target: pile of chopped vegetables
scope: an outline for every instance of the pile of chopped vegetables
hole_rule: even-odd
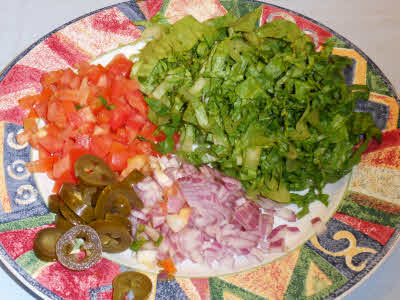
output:
[[[164,133],[156,132],[157,128],[147,117],[147,106],[139,89],[140,85],[135,79],[129,79],[129,74],[133,63],[122,55],[117,55],[106,67],[84,63],[78,64],[76,74],[70,69],[49,72],[42,76],[41,83],[43,90],[39,95],[28,96],[19,100],[20,107],[28,111],[28,116],[24,120],[24,132],[18,135],[17,139],[19,143],[29,142],[31,146],[39,151],[39,160],[30,162],[27,166],[30,172],[47,172],[48,177],[56,181],[54,191],[58,192],[64,182],[77,183],[73,170],[73,165],[77,158],[86,153],[91,153],[105,159],[114,171],[120,171],[124,169],[128,158],[137,154],[157,155],[151,143],[157,143],[165,138]],[[40,129],[37,122],[38,118],[46,123]]]
[[[170,258],[176,263],[180,263],[186,260],[215,267],[231,270],[239,263],[233,259],[244,254],[247,258],[246,263],[250,261],[258,262],[264,260],[264,254],[274,252],[284,252],[286,248],[286,237],[299,232],[297,227],[283,225],[273,230],[275,215],[289,222],[296,222],[296,217],[294,212],[285,207],[272,206],[262,213],[258,205],[247,199],[239,181],[235,179],[224,175],[215,169],[202,164],[199,169],[188,163],[180,163],[174,156],[168,159],[165,155],[158,159],[153,157],[142,156],[134,158],[128,162],[127,173],[137,167],[148,176],[134,186],[136,193],[143,202],[144,206],[143,210],[132,210],[131,219],[133,224],[139,224],[131,249],[137,252],[137,261],[153,268],[159,260],[164,260]]]
[[[304,208],[299,217],[308,213],[308,203],[319,200],[326,204],[328,196],[321,192],[326,183],[335,182],[348,173],[359,160],[372,138],[380,139],[381,131],[376,127],[370,114],[354,112],[356,99],[368,99],[369,92],[366,86],[347,86],[342,75],[344,68],[352,63],[350,59],[332,55],[332,46],[329,41],[320,52],[315,51],[315,46],[311,38],[301,31],[296,24],[278,18],[257,28],[262,7],[239,19],[230,13],[201,23],[191,16],[187,16],[170,25],[160,16],[137,24],[145,26],[144,36],[150,35],[154,38],[133,58],[137,60],[132,69],[132,77],[138,78],[150,109],[148,113],[149,119],[163,130],[166,135],[162,150],[167,153],[173,149],[172,135],[176,130],[180,132],[179,155],[187,161],[196,165],[209,164],[226,174],[240,180],[249,196],[261,195],[280,202],[293,202]],[[292,192],[308,190],[307,195],[301,196]]]
[[[381,131],[377,129],[370,114],[354,112],[356,99],[367,99],[369,91],[365,86],[347,86],[342,75],[343,69],[352,62],[346,58],[333,56],[329,41],[320,52],[315,52],[313,41],[294,24],[280,19],[258,27],[261,8],[239,19],[230,14],[200,23],[190,15],[170,25],[157,14],[152,20],[137,23],[146,27],[141,38],[148,43],[135,57],[136,64],[122,55],[117,55],[106,67],[84,63],[77,65],[77,73],[70,69],[50,72],[41,77],[43,91],[38,95],[23,97],[18,104],[29,113],[24,120],[24,131],[16,136],[19,143],[29,142],[39,153],[39,159],[26,164],[30,172],[44,172],[55,181],[54,194],[49,197],[49,209],[56,214],[55,227],[43,229],[35,236],[34,251],[39,258],[46,261],[58,261],[70,270],[85,270],[100,261],[102,252],[119,253],[131,249],[138,263],[154,268],[160,267],[168,276],[177,272],[176,265],[187,260],[227,270],[240,266],[240,258],[245,257],[245,264],[262,262],[268,253],[286,251],[286,241],[298,233],[299,228],[287,224],[296,221],[295,212],[276,202],[294,203],[303,208],[297,217],[307,215],[309,203],[317,199],[326,204],[328,196],[321,193],[324,186],[339,179],[350,171],[373,138],[380,140]],[[135,272],[125,272],[116,277],[113,284],[115,299],[122,299],[132,289],[138,299],[147,298],[153,286],[147,275]],[[320,218],[313,218],[312,223],[319,231],[324,229]],[[275,216],[286,224],[276,226]],[[309,190],[304,196],[293,192]]]

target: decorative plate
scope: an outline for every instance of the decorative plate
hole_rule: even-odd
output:
[[[324,218],[328,230],[318,238],[309,230],[308,237],[294,247],[289,252],[254,267],[240,270],[235,273],[216,273],[191,276],[190,272],[171,281],[157,281],[157,274],[147,272],[155,287],[149,299],[330,299],[342,296],[361,283],[372,273],[399,239],[400,219],[400,159],[399,100],[392,86],[376,65],[360,50],[349,41],[317,22],[295,12],[272,5],[238,0],[150,0],[138,2],[130,1],[98,10],[67,23],[42,38],[17,57],[0,75],[0,226],[0,260],[20,281],[40,297],[52,299],[111,299],[113,278],[119,273],[128,269],[126,263],[113,257],[104,258],[97,265],[86,271],[76,272],[65,269],[58,263],[44,263],[33,254],[33,238],[40,229],[53,223],[54,215],[47,209],[45,195],[50,188],[43,177],[30,174],[24,165],[35,156],[29,145],[18,145],[14,137],[22,128],[23,111],[17,105],[18,98],[41,91],[39,80],[43,73],[53,70],[70,67],[78,62],[90,60],[121,46],[133,42],[140,34],[140,29],[129,21],[149,19],[159,11],[173,22],[190,13],[201,21],[230,12],[241,16],[263,4],[263,11],[260,22],[268,22],[275,18],[283,18],[293,22],[313,38],[317,48],[328,38],[333,38],[336,44],[334,54],[351,58],[354,63],[344,74],[348,84],[367,84],[372,91],[368,102],[356,106],[358,110],[371,112],[377,125],[384,130],[383,143],[368,149],[359,165],[355,167],[350,177],[340,184],[340,192],[330,191],[334,196]]]

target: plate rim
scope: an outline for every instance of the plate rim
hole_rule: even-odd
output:
[[[40,299],[64,299],[59,296],[39,283],[29,274],[24,271],[11,257],[0,243],[0,260],[2,269],[23,289],[35,298],[40,297]],[[372,267],[365,272],[362,272],[353,277],[343,285],[326,297],[326,299],[333,297],[336,299],[342,299],[360,286],[374,274],[379,267],[390,257],[397,245],[400,239],[400,225],[398,223],[393,234],[387,243],[373,259],[378,262]],[[393,96],[400,108],[400,98],[395,87],[390,80],[378,65],[361,49],[343,35],[323,24],[316,19],[307,16],[303,14],[285,7],[273,4],[263,0],[239,0],[239,1],[256,3],[280,9],[289,12],[310,22],[327,31],[340,40],[346,43],[366,60],[380,76],[389,88]],[[12,68],[26,55],[35,47],[54,34],[66,27],[80,20],[100,12],[120,6],[122,4],[132,4],[137,5],[137,0],[123,1],[97,9],[91,11],[70,20],[55,28],[38,39],[31,44],[14,57],[0,72],[0,84]],[[25,273],[31,280],[24,277]],[[20,268],[22,272],[18,272],[17,268]],[[50,296],[44,293],[49,292]],[[359,275],[362,279],[357,279]]]

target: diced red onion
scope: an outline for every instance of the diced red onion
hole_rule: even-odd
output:
[[[271,233],[273,226],[274,220],[273,216],[265,214],[260,214],[259,219],[258,231],[262,239],[263,238],[267,236]]]
[[[163,171],[155,169],[157,170],[154,170],[153,175],[154,180],[163,188],[171,186],[173,184],[173,180],[167,175],[163,172]]]
[[[249,200],[245,199],[247,198],[242,197],[238,198],[235,202],[235,206],[239,207],[240,206],[244,204]]]
[[[144,231],[153,241],[157,241],[159,239],[160,235],[158,231],[151,227],[147,225],[145,225]]]
[[[274,242],[281,239],[284,239],[286,235],[287,231],[287,225],[280,225],[278,226],[272,230],[267,239],[271,242],[270,243]]]
[[[296,222],[296,214],[291,210],[285,207],[279,209],[277,209],[275,215],[289,222]]]
[[[147,221],[148,217],[147,219],[147,216],[140,211],[134,210],[132,210],[131,213],[132,216],[138,219],[145,221]]]
[[[250,201],[249,201],[244,204],[237,208],[236,208],[234,213],[233,218],[247,230],[255,230],[257,227],[260,213],[261,213],[258,206],[254,203]]]
[[[269,247],[267,251],[269,253],[281,253],[287,251],[285,239],[283,238],[280,239],[269,243]]]
[[[160,185],[150,177],[148,177],[143,180],[134,186],[135,191],[143,202],[145,207],[152,207],[156,204],[162,200],[163,195],[163,191]]]
[[[152,224],[154,228],[157,228],[164,224],[166,220],[166,217],[164,216],[153,216],[152,219]]]
[[[235,261],[233,257],[233,256],[228,255],[226,256],[220,261],[220,265],[229,269],[233,269]]]
[[[327,227],[326,226],[319,217],[315,217],[317,218],[313,218],[311,221],[312,226],[317,235],[320,235],[327,231]]]

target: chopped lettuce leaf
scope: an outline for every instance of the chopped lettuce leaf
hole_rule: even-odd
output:
[[[158,16],[141,24],[146,27],[143,36],[153,36],[140,53],[130,75],[139,79],[149,107],[149,117],[166,135],[166,139],[155,147],[163,154],[174,150],[173,133],[178,130],[180,136],[179,147],[175,150],[182,158],[195,165],[210,164],[221,171],[240,180],[249,196],[261,195],[280,202],[293,202],[303,208],[299,216],[306,214],[310,203],[317,200],[327,204],[327,196],[320,192],[327,183],[334,182],[350,172],[353,166],[359,162],[371,139],[381,140],[381,132],[375,125],[371,114],[354,112],[356,100],[369,98],[369,89],[364,85],[347,86],[342,75],[344,68],[352,63],[350,59],[332,55],[333,44],[329,39],[320,52],[316,52],[313,40],[293,23],[279,19],[258,27],[261,11],[261,7],[239,19],[230,13],[201,23],[191,16],[184,17],[172,25]],[[302,197],[294,191],[309,190]]]

